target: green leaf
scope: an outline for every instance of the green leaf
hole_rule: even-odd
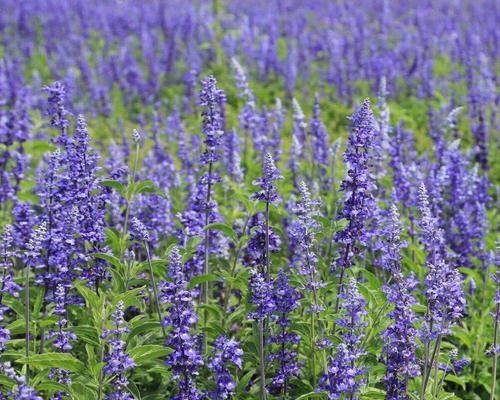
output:
[[[296,400],[301,400],[315,398],[319,398],[323,397],[323,394],[315,392],[311,392],[304,394],[296,398]]]
[[[188,285],[188,289],[189,289],[193,288],[202,283],[220,280],[218,276],[214,274],[206,274],[204,275],[199,275],[191,279]]]
[[[118,192],[123,193],[125,189],[125,186],[121,183],[115,180],[103,180],[99,183],[103,186],[111,188],[116,189]]]
[[[46,353],[42,354],[31,355],[30,357],[22,357],[16,361],[23,364],[29,364],[30,366],[44,368],[59,368],[68,370],[74,372],[83,373],[85,370],[85,365],[80,361],[71,355],[66,353]]]
[[[87,343],[94,346],[100,346],[99,334],[96,328],[91,326],[82,325],[80,326],[74,326],[71,328],[78,338]]]
[[[152,360],[160,358],[164,358],[173,351],[172,350],[163,346],[159,345],[142,345],[144,346],[139,346],[132,349],[129,352],[130,357],[135,361],[138,366],[146,363]]]
[[[113,255],[105,253],[94,253],[93,256],[100,259],[107,261],[111,264],[120,269],[120,271],[123,267],[122,263],[118,258]]]
[[[237,242],[238,236],[234,229],[228,225],[223,223],[213,223],[206,226],[205,226],[204,230],[217,230],[222,232],[227,236],[234,242]]]
[[[160,328],[160,323],[157,321],[139,321],[137,324],[133,324],[130,331],[129,336],[129,340],[133,337],[141,334],[145,332],[151,332],[156,330]]]

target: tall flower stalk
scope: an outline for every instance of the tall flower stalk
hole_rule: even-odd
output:
[[[490,352],[489,352],[492,356],[492,381],[490,395],[490,400],[494,400],[496,394],[496,390],[498,355],[500,352],[499,338],[500,324],[500,243],[497,243],[496,264],[496,269],[495,274],[492,278],[496,285],[494,298],[495,308],[494,316],[493,343]]]
[[[324,310],[323,306],[320,302],[318,290],[326,285],[320,279],[317,266],[318,260],[314,247],[319,224],[313,217],[319,215],[318,208],[319,202],[312,199],[311,194],[305,182],[301,181],[299,187],[300,198],[295,207],[294,212],[297,219],[291,223],[289,229],[290,243],[289,248],[293,246],[292,263],[293,267],[297,269],[297,273],[305,278],[305,282],[303,288],[306,294],[311,292],[312,296],[312,303],[309,296],[305,296],[309,302],[306,311],[310,317],[310,350],[314,349],[316,345],[318,326],[318,317],[320,312]],[[316,377],[316,357],[313,351],[310,358],[311,364],[311,372],[314,380]]]
[[[30,274],[30,270],[39,266],[41,253],[43,248],[43,242],[45,241],[47,233],[47,225],[45,221],[40,225],[34,229],[27,245],[25,256],[26,261],[24,282],[25,302],[24,307],[25,329],[25,355],[28,359],[30,355]],[[29,363],[26,367],[26,384],[29,384]]]
[[[251,280],[249,286],[253,295],[252,302],[257,306],[257,310],[251,316],[258,321],[259,341],[259,360],[260,382],[260,396],[261,400],[267,399],[265,363],[265,321],[269,314],[274,310],[275,306],[274,302],[270,296],[270,290],[272,290],[272,285],[270,281],[270,229],[269,212],[271,204],[277,203],[280,199],[274,182],[283,178],[275,164],[272,155],[268,153],[264,156],[263,172],[263,176],[255,180],[252,184],[260,186],[261,189],[252,196],[255,199],[265,203],[265,236],[263,254],[261,261],[258,266],[257,270],[252,270]]]
[[[335,307],[335,314],[340,308],[340,295],[343,290],[343,283],[346,270],[351,266],[354,256],[359,252],[358,243],[363,237],[363,227],[372,214],[374,203],[372,192],[375,186],[371,175],[373,145],[376,131],[374,117],[371,109],[369,100],[365,99],[361,105],[351,117],[351,126],[346,150],[344,154],[344,160],[347,165],[347,173],[341,184],[340,190],[345,192],[347,197],[344,203],[344,207],[338,215],[338,219],[346,219],[349,224],[335,235],[335,241],[343,246],[340,258],[335,261],[334,271],[340,270],[339,281],[337,289],[337,297]]]
[[[392,205],[383,233],[382,254],[382,266],[390,273],[391,281],[384,288],[390,302],[394,305],[394,309],[389,313],[391,324],[383,333],[386,370],[384,381],[386,386],[386,400],[404,400],[409,398],[407,392],[408,380],[420,374],[416,356],[416,343],[417,331],[414,326],[416,317],[412,307],[416,302],[410,291],[415,287],[416,281],[403,275],[401,263],[401,248],[407,244],[401,240],[402,226],[399,220],[399,214],[395,205]]]
[[[105,330],[102,335],[102,339],[106,339],[109,348],[107,353],[103,360],[105,364],[103,368],[104,375],[108,376],[112,376],[111,383],[113,390],[109,395],[105,395],[107,400],[133,400],[134,398],[127,390],[128,381],[126,377],[126,372],[136,366],[134,360],[125,352],[126,348],[126,343],[123,339],[123,335],[130,332],[124,321],[124,303],[120,300],[117,304],[112,315],[112,322],[113,328]]]
[[[218,161],[221,142],[221,138],[224,133],[224,112],[223,108],[226,100],[224,91],[217,87],[217,80],[212,76],[208,76],[202,83],[202,88],[200,94],[200,105],[205,108],[202,113],[203,120],[202,125],[202,129],[205,139],[204,138],[205,149],[201,157],[201,164],[207,166],[207,170],[200,179],[200,183],[206,187],[204,226],[205,230],[204,235],[204,255],[203,274],[209,274],[210,236],[210,229],[208,229],[212,207],[212,185],[216,183],[220,180],[219,176],[214,172],[214,163]],[[201,304],[208,304],[209,284],[207,280],[203,284],[202,291]],[[205,309],[204,318],[204,329],[206,327],[208,315]],[[204,338],[204,348],[207,349],[207,339],[205,333]]]
[[[169,280],[162,282],[160,289],[162,302],[170,305],[169,306],[162,324],[170,332],[164,344],[173,350],[164,362],[172,369],[172,377],[177,386],[177,394],[171,397],[172,400],[201,400],[202,396],[196,386],[196,378],[203,363],[199,350],[197,337],[193,334],[192,329],[196,325],[198,318],[195,312],[193,298],[195,293],[187,288],[188,283],[184,272],[179,249],[175,247],[170,251],[168,275]]]
[[[153,291],[154,301],[155,306],[159,322],[161,323],[163,319],[159,302],[159,295],[157,285],[155,280],[150,251],[150,244],[151,238],[146,228],[142,222],[138,218],[134,217],[131,222],[133,234],[138,241],[142,242],[143,246],[145,250],[148,264],[151,286]],[[163,336],[166,338],[166,332],[163,326],[162,327]]]
[[[346,291],[341,294],[343,302],[343,316],[337,322],[342,332],[341,337],[342,341],[337,347],[335,355],[330,358],[325,374],[320,378],[318,391],[326,391],[329,400],[339,399],[343,396],[347,399],[353,400],[358,399],[357,394],[361,386],[365,385],[365,380],[363,376],[365,369],[359,365],[359,360],[365,353],[362,347],[363,332],[366,326],[364,319],[367,313],[365,309],[365,301],[358,291],[356,280],[351,278]]]
[[[424,353],[423,376],[420,397],[424,399],[428,382],[433,368],[435,377],[434,381],[436,385],[439,362],[439,355],[443,336],[448,335],[451,327],[464,313],[466,302],[462,287],[463,281],[459,271],[448,262],[443,233],[439,226],[438,222],[431,211],[426,186],[422,183],[419,188],[419,209],[421,216],[420,222],[422,241],[427,252],[426,266],[428,270],[425,280],[427,304],[427,311],[425,315],[420,334],[424,345]],[[430,351],[432,342],[434,342],[434,349]]]

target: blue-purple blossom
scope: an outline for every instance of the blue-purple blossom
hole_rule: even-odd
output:
[[[346,269],[351,266],[353,256],[359,251],[357,241],[363,241],[363,228],[372,215],[374,204],[373,194],[374,184],[371,174],[372,152],[373,141],[376,133],[375,122],[370,106],[370,102],[367,98],[351,117],[351,125],[347,148],[344,154],[344,160],[347,165],[347,173],[340,187],[346,197],[343,208],[338,215],[339,219],[345,218],[349,224],[335,235],[335,241],[344,245],[340,258],[336,259],[336,266]]]
[[[358,399],[357,395],[360,387],[364,385],[365,381],[363,377],[365,370],[360,364],[360,359],[366,352],[361,348],[362,340],[364,336],[363,332],[366,326],[364,318],[367,313],[365,309],[365,301],[358,291],[356,280],[351,278],[345,292],[341,294],[343,315],[337,322],[338,325],[341,329],[341,337],[342,341],[337,347],[334,356],[330,358],[327,368],[327,372],[320,378],[319,385],[319,390],[326,391],[329,399],[339,399],[343,395],[349,396],[350,399]]]
[[[329,163],[329,146],[328,133],[324,125],[320,119],[320,107],[318,95],[316,94],[314,99],[313,110],[313,114],[310,123],[311,149],[312,148],[311,160],[318,169],[318,176],[323,182],[327,171],[326,169]]]
[[[300,199],[292,210],[297,219],[292,221],[288,228],[289,238],[289,248],[293,250],[291,256],[292,265],[300,275],[304,275],[306,280],[304,287],[306,291],[313,293],[313,304],[309,307],[308,311],[315,313],[322,311],[324,307],[319,303],[318,290],[325,286],[319,276],[317,264],[318,260],[315,249],[316,243],[316,235],[319,230],[320,226],[315,218],[319,213],[318,209],[319,201],[312,199],[311,194],[306,184],[302,181],[299,185]]]
[[[274,310],[272,320],[275,325],[273,332],[269,339],[270,343],[275,345],[273,350],[269,356],[270,361],[275,364],[275,372],[272,379],[272,390],[277,393],[282,393],[286,396],[289,385],[291,379],[298,376],[300,371],[297,352],[295,346],[299,343],[300,339],[299,335],[291,331],[291,324],[290,315],[299,305],[300,294],[295,288],[290,285],[288,278],[285,272],[281,269],[278,274],[275,284],[273,296]]]
[[[416,321],[416,316],[412,308],[416,301],[411,293],[416,284],[413,279],[403,276],[401,262],[401,249],[405,243],[401,241],[402,226],[399,220],[399,216],[396,206],[392,205],[383,233],[384,241],[382,248],[382,266],[390,272],[391,280],[384,288],[389,301],[395,306],[389,314],[392,323],[382,334],[385,343],[384,350],[384,361],[386,365],[386,372],[384,380],[386,388],[386,399],[391,400],[401,400],[408,399],[408,380],[418,375],[420,371],[416,354],[416,346],[417,331],[414,325]]]
[[[233,339],[229,339],[224,336],[219,336],[215,342],[212,351],[212,355],[207,364],[208,367],[215,377],[216,385],[216,389],[209,394],[210,398],[217,400],[223,400],[232,398],[237,384],[231,374],[230,367],[232,365],[236,366],[238,369],[242,369],[243,365],[243,352],[238,343]]]
[[[177,385],[177,394],[170,398],[177,400],[201,400],[201,395],[196,386],[196,378],[203,363],[198,347],[198,340],[193,330],[198,320],[193,303],[194,292],[186,288],[188,283],[184,272],[179,249],[175,246],[171,251],[169,257],[168,281],[160,283],[161,301],[169,306],[161,325],[170,331],[165,342],[165,346],[171,348],[172,352],[167,358],[165,362],[172,369],[172,376]]]
[[[131,230],[133,235],[136,240],[143,242],[149,242],[151,239],[148,231],[144,225],[137,217],[133,217],[131,221]]]
[[[205,151],[202,155],[201,160],[201,164],[210,164],[216,162],[219,157],[218,151],[221,145],[221,139],[224,133],[224,118],[223,109],[226,99],[224,91],[217,87],[217,81],[212,75],[201,82],[202,86],[200,93],[200,105],[204,107],[202,114],[203,118],[202,129],[204,136]],[[206,179],[210,182],[215,178],[211,176],[211,171],[209,171]]]
[[[273,283],[268,279],[266,274],[252,269],[250,272],[248,287],[250,295],[250,303],[254,306],[254,310],[249,313],[248,317],[257,320],[263,320],[270,316],[270,314],[276,310],[276,305],[273,293]]]
[[[104,330],[101,338],[106,339],[109,348],[104,359],[103,373],[108,376],[112,376],[111,384],[112,388],[112,392],[106,395],[106,400],[131,400],[134,398],[127,390],[128,381],[126,377],[126,372],[136,366],[135,362],[126,352],[126,343],[123,339],[123,335],[130,331],[124,322],[124,304],[121,299],[117,304],[112,315],[112,322],[113,328]]]
[[[0,372],[10,379],[14,381],[16,384],[12,390],[7,393],[9,397],[7,398],[14,400],[43,400],[42,396],[39,396],[36,390],[26,384],[25,376],[19,375],[11,365],[10,362],[2,362],[0,365]]]
[[[53,85],[43,87],[48,94],[48,108],[47,113],[51,119],[50,124],[54,127],[60,130],[60,136],[57,138],[56,143],[66,146],[69,139],[67,130],[70,124],[68,117],[69,113],[65,107],[66,90],[64,86],[61,82],[57,81],[52,84]]]
[[[272,203],[277,203],[280,199],[274,182],[283,179],[283,177],[280,173],[274,162],[274,160],[271,154],[267,153],[264,158],[263,165],[263,176],[253,181],[253,184],[262,188],[254,194],[252,198],[271,204]]]
[[[425,185],[421,184],[419,191],[419,210],[421,214],[420,223],[422,231],[422,240],[427,253],[426,266],[428,270],[425,280],[426,294],[428,309],[421,333],[423,341],[427,342],[434,339],[438,336],[449,334],[451,326],[464,314],[466,305],[465,295],[463,291],[463,279],[459,271],[448,262],[444,245],[443,234],[436,219],[432,214],[429,205],[429,201]]]

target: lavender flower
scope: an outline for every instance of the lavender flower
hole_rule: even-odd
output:
[[[181,257],[178,247],[173,247],[169,257],[169,266],[168,275],[170,280],[160,284],[161,298],[163,303],[169,304],[162,326],[171,330],[164,344],[174,351],[166,358],[166,364],[172,368],[172,377],[177,384],[178,392],[171,398],[177,400],[198,400],[202,398],[196,386],[195,380],[199,369],[204,363],[198,349],[198,339],[191,331],[198,321],[197,315],[194,310],[193,297],[194,293],[187,289],[187,282],[181,261]]]
[[[128,329],[124,324],[124,303],[120,300],[117,304],[115,310],[112,315],[112,322],[114,328],[105,330],[102,335],[102,339],[106,339],[109,347],[109,349],[104,359],[105,364],[102,371],[106,375],[113,376],[111,383],[114,391],[105,396],[107,400],[132,400],[133,397],[127,390],[128,381],[126,377],[126,372],[135,367],[135,361],[126,354],[126,343],[122,338],[123,334],[128,333]]]
[[[429,205],[429,201],[425,185],[421,184],[419,191],[419,208],[421,215],[420,224],[422,231],[422,240],[427,253],[427,260],[426,264],[428,271],[425,282],[427,288],[425,292],[427,298],[429,311],[424,326],[424,341],[432,340],[439,335],[448,334],[450,326],[464,314],[466,302],[462,287],[463,279],[458,271],[447,262],[443,234],[436,219],[432,214]]]
[[[43,400],[42,396],[39,396],[35,389],[31,388],[26,382],[26,380],[24,376],[19,375],[11,365],[10,362],[2,362],[0,365],[0,371],[7,377],[16,382],[16,386],[12,390],[8,392],[9,399],[16,400]]]
[[[13,258],[19,256],[14,246],[13,229],[12,225],[5,225],[3,229],[0,245],[0,268],[2,272],[0,279],[0,304],[4,295],[8,294],[14,297],[18,297],[21,287],[15,283],[13,269]]]
[[[267,153],[264,158],[263,172],[263,176],[253,181],[253,185],[258,185],[262,188],[251,197],[253,198],[270,204],[279,202],[280,198],[277,192],[277,189],[273,182],[283,179],[283,176],[281,175],[274,162],[274,160],[271,154]]]
[[[334,270],[341,268],[335,311],[338,311],[340,294],[343,290],[343,281],[345,270],[351,266],[353,257],[359,250],[357,246],[359,240],[363,245],[363,227],[372,215],[375,205],[372,192],[375,186],[372,180],[370,172],[373,142],[375,135],[375,123],[369,100],[365,99],[362,104],[351,117],[351,125],[347,148],[344,154],[344,159],[347,165],[347,173],[340,187],[346,194],[347,198],[344,202],[344,207],[338,215],[339,219],[345,218],[348,222],[347,227],[335,234],[335,241],[344,246],[342,256],[336,260]]]
[[[312,149],[311,156],[311,163],[318,168],[318,175],[324,186],[325,182],[327,170],[326,169],[329,163],[329,156],[328,149],[329,151],[328,134],[325,127],[320,119],[320,107],[318,95],[316,94],[314,99],[313,114],[310,123],[311,149]]]
[[[292,255],[291,255],[293,266],[297,268],[298,273],[307,277],[305,289],[313,293],[313,304],[308,311],[315,313],[320,312],[323,308],[319,303],[317,292],[325,284],[319,279],[317,267],[318,259],[314,249],[316,236],[319,226],[318,222],[314,219],[319,213],[317,207],[319,202],[311,198],[311,194],[305,182],[299,183],[299,190],[301,198],[293,210],[298,220],[291,223],[288,229],[290,238],[289,246],[294,250]]]
[[[272,294],[273,285],[267,278],[266,274],[259,272],[255,270],[251,270],[248,285],[249,293],[251,293],[251,297],[250,301],[254,306],[254,310],[248,314],[249,318],[260,321],[270,316],[270,314],[276,310],[276,305],[275,300]]]
[[[329,399],[339,399],[343,395],[349,396],[350,399],[357,399],[357,393],[365,381],[362,377],[365,371],[359,364],[359,360],[366,352],[360,347],[363,339],[363,331],[366,325],[363,319],[366,314],[365,307],[365,301],[358,291],[356,281],[353,277],[349,282],[347,289],[342,295],[344,316],[336,322],[342,329],[342,341],[337,347],[335,355],[331,357],[328,364],[327,371],[319,380],[319,391],[326,391]]]
[[[233,339],[229,339],[225,336],[221,336],[216,339],[212,352],[212,356],[207,365],[211,372],[215,375],[216,383],[216,390],[209,394],[211,398],[215,400],[223,400],[232,398],[236,385],[236,384],[230,373],[229,366],[232,364],[241,370],[243,363],[243,359],[242,358],[243,352],[237,342]]]
[[[297,353],[294,347],[299,343],[300,339],[299,335],[291,332],[290,325],[291,327],[290,315],[299,305],[298,301],[300,297],[299,292],[289,284],[288,278],[284,270],[278,271],[278,277],[274,288],[273,301],[275,305],[273,320],[276,325],[274,333],[269,340],[271,343],[276,345],[276,350],[269,355],[269,360],[275,363],[276,368],[272,381],[272,388],[277,393],[282,393],[286,398],[290,379],[299,375],[300,369],[297,359]]]
[[[133,217],[131,221],[131,229],[135,238],[139,241],[144,242],[149,242],[151,239],[148,231],[144,225],[137,217]]]
[[[392,283],[385,286],[384,289],[390,302],[394,305],[394,309],[389,313],[392,323],[383,333],[385,344],[384,348],[386,369],[384,381],[386,386],[386,399],[391,400],[408,399],[407,387],[409,378],[416,377],[420,373],[416,355],[416,340],[417,332],[414,326],[416,317],[412,307],[416,302],[411,293],[415,286],[415,282],[411,279],[404,277],[401,267],[401,249],[404,245],[400,238],[402,228],[396,206],[392,205],[383,236],[386,238],[382,250],[382,266],[391,272]]]
[[[65,147],[68,143],[69,137],[66,129],[69,127],[68,112],[65,107],[65,103],[66,91],[64,86],[61,82],[57,81],[52,84],[53,85],[43,87],[48,94],[48,114],[51,119],[51,125],[60,130],[60,137],[55,141]]]
[[[55,337],[53,345],[62,352],[67,352],[71,350],[72,346],[71,342],[77,339],[75,334],[67,329],[68,324],[67,315],[67,297],[66,288],[60,284],[56,286],[55,295],[55,303],[54,314],[59,316],[58,326],[58,330],[50,333],[49,337]]]
[[[216,79],[212,76],[208,76],[202,83],[202,88],[200,92],[200,105],[206,108],[202,113],[203,119],[203,133],[205,137],[204,142],[206,148],[201,158],[201,163],[208,165],[218,161],[218,150],[221,144],[221,138],[224,133],[223,106],[226,100],[224,91],[218,88]],[[210,170],[206,178],[208,182],[215,183],[211,181],[216,178],[213,178]]]
[[[224,153],[224,159],[226,163],[226,168],[229,175],[237,182],[241,182],[243,179],[243,172],[241,167],[240,146],[240,139],[236,130],[232,129],[226,136],[225,140]]]

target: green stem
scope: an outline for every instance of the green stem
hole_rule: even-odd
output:
[[[497,378],[496,380],[497,371],[498,353],[496,352],[498,345],[498,332],[499,328],[500,308],[500,303],[497,303],[496,308],[495,320],[494,327],[494,337],[493,346],[494,352],[493,357],[492,380],[490,398],[490,400],[494,400],[496,392],[496,384]]]
[[[236,250],[231,270],[230,276],[233,277],[236,269],[238,259],[242,249],[243,245],[242,241],[239,240]],[[229,283],[226,287],[224,294],[223,309],[227,316],[227,310],[229,302],[229,298],[231,294],[232,287],[232,283]],[[242,234],[245,235],[245,234],[250,217],[248,214],[243,227]]]
[[[135,179],[137,170],[139,154],[140,147],[139,144],[136,144],[136,148],[135,153],[133,166],[131,178],[130,176],[129,180],[129,184],[135,182]],[[124,222],[122,234],[122,240],[124,239],[127,233],[128,223],[130,212],[130,203],[132,199],[130,198],[131,199],[126,199],[126,206]]]
[[[28,361],[26,365],[26,384],[29,385],[29,374],[30,370],[29,366],[30,348],[29,344],[30,336],[30,296],[29,291],[30,287],[29,282],[29,277],[30,269],[28,265],[26,265],[25,270],[25,305],[24,309],[25,327],[25,355]]]
[[[161,326],[164,337],[166,338],[167,336],[165,329],[162,324],[162,318],[161,311],[159,303],[159,299],[158,292],[154,276],[151,257],[148,243],[144,240],[144,246],[146,251],[148,263],[150,278],[154,296],[154,300],[156,308],[158,319]]]
[[[438,382],[439,360],[439,356],[441,344],[441,337],[439,337],[436,344],[437,351],[435,352],[436,354],[434,371],[433,390],[433,396],[436,400],[437,398],[438,386]]]
[[[204,249],[204,265],[203,274],[206,275],[209,273],[209,254],[210,234],[210,230],[206,228],[209,224],[209,215],[210,213],[209,206],[211,199],[211,185],[212,171],[213,165],[210,161],[208,169],[208,179],[206,200],[205,207],[205,226]],[[204,309],[203,328],[203,348],[206,352],[208,348],[208,339],[206,330],[207,326],[208,312],[207,308]],[[207,305],[209,296],[209,281],[204,281],[202,288],[202,305]]]
[[[264,338],[264,320],[262,319],[258,321],[259,339],[259,354],[260,386],[260,400],[267,400],[266,384],[265,363]]]

